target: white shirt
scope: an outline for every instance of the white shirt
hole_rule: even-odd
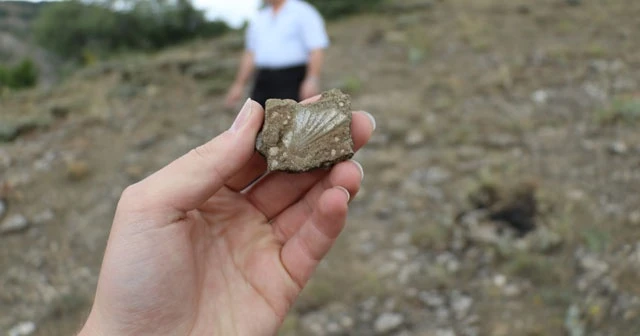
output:
[[[273,8],[268,6],[260,10],[256,17],[251,21],[246,34],[246,49],[254,53],[254,61],[257,67],[270,68],[279,68],[307,64],[311,50],[328,48],[329,42],[322,16],[312,5],[300,0],[286,0],[278,12],[274,14]]]

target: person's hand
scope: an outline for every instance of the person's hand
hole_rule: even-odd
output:
[[[305,78],[300,87],[300,92],[299,92],[301,100],[305,100],[315,96],[319,94],[320,93],[320,89],[318,79],[315,77],[308,77],[306,78]]]
[[[243,95],[244,87],[241,83],[236,83],[232,84],[232,85],[227,93],[225,100],[225,107],[230,108],[235,108],[238,103]]]
[[[341,162],[330,170],[319,170],[295,175],[278,172],[265,173],[267,163],[254,149],[256,137],[264,119],[264,111],[258,103],[248,100],[231,128],[209,142],[193,150],[142,181],[127,188],[123,193],[117,208],[105,254],[93,307],[80,335],[274,335],[300,292],[343,228],[350,199],[358,192],[363,175],[361,166],[354,161]],[[374,127],[373,119],[365,112],[353,112],[352,133],[356,148],[363,146],[370,137]]]

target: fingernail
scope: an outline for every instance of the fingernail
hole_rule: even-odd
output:
[[[241,129],[242,127],[247,121],[251,115],[253,111],[253,105],[251,101],[251,99],[247,99],[247,100],[241,109],[230,129],[231,131],[235,132]]]
[[[345,188],[341,186],[335,186],[335,188],[343,191],[347,196],[347,204],[350,201],[351,197],[351,196],[348,190]]]
[[[364,178],[364,171],[362,165],[357,161],[352,159],[348,160],[350,161],[354,164],[355,164],[358,169],[359,169],[361,177],[361,182]]]
[[[364,111],[363,112],[370,120],[374,131],[376,128],[376,121],[373,115],[368,112]]]

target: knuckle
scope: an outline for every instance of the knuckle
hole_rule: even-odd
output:
[[[128,186],[122,191],[120,199],[120,203],[124,205],[130,204],[134,201],[139,202],[143,201],[146,197],[144,187],[140,182],[133,184]]]

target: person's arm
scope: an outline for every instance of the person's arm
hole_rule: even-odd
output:
[[[245,87],[248,81],[252,74],[255,67],[254,62],[254,55],[252,51],[246,50],[242,56],[238,71],[235,80],[232,85],[227,95],[225,105],[230,108],[234,107],[239,101],[243,93]]]
[[[314,49],[310,54],[305,80],[312,79],[316,80],[319,79],[321,73],[324,60],[324,49]]]
[[[233,85],[238,85],[244,87],[247,83],[253,72],[254,68],[254,55],[252,51],[246,50],[241,59],[240,65]]]
[[[316,10],[313,9],[305,14],[305,25],[303,25],[302,35],[305,46],[309,51],[309,57],[307,65],[307,70],[305,78],[300,88],[300,97],[303,101],[320,93],[320,86],[319,82],[324,60],[324,51],[329,45],[329,40],[324,23],[324,20]]]
[[[305,78],[300,88],[300,99],[304,100],[314,96],[320,93],[320,89],[319,78],[321,73],[322,67],[324,60],[324,49],[314,49],[310,54]]]

